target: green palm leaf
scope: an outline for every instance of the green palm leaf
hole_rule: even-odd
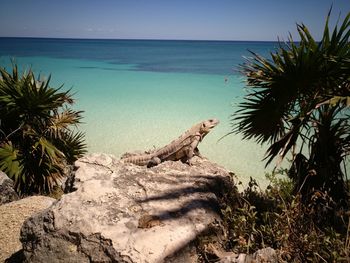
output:
[[[11,142],[7,142],[0,146],[0,170],[4,171],[9,177],[15,181],[15,182],[19,180],[19,176],[21,173],[23,168],[18,160],[18,156],[19,152],[18,150],[14,148]]]

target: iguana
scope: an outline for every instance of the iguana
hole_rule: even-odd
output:
[[[124,154],[121,159],[126,163],[132,163],[137,165],[150,167],[158,165],[162,162],[170,160],[174,161],[181,160],[182,162],[186,162],[191,166],[191,158],[196,155],[200,156],[197,146],[210,131],[212,129],[220,122],[216,119],[210,119],[195,125],[178,138],[174,140],[169,144],[161,148],[139,154]]]

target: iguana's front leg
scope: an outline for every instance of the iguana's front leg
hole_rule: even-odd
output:
[[[197,135],[193,137],[193,141],[192,142],[188,147],[187,151],[186,152],[186,156],[187,162],[189,165],[193,165],[192,164],[191,160],[194,155],[200,155],[197,147],[201,139],[201,137],[199,134],[197,137]]]
[[[200,152],[197,146],[194,150],[194,155],[200,157],[198,158],[203,158],[203,157]]]

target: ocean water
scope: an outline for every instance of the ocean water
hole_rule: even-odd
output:
[[[244,78],[239,74],[237,66],[244,62],[244,56],[250,56],[248,49],[265,56],[277,46],[277,42],[250,42],[190,41],[128,40],[82,40],[60,39],[0,38],[0,65],[11,70],[11,59],[14,59],[22,70],[30,68],[42,78],[48,77],[51,73],[51,85],[58,86],[64,84],[63,89],[72,88],[76,101],[74,108],[84,111],[83,124],[78,128],[85,132],[89,152],[102,152],[114,154],[118,157],[127,151],[146,150],[165,145],[196,123],[209,118],[218,118],[221,122],[203,141],[199,146],[202,155],[232,171],[245,183],[252,177],[264,184],[264,173],[271,171],[272,167],[265,169],[263,159],[266,146],[259,146],[255,142],[243,140],[240,135],[230,135],[219,141],[221,137],[231,131],[230,118],[244,95]]]

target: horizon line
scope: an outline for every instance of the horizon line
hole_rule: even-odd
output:
[[[51,37],[29,36],[0,36],[0,38],[9,38],[30,39],[47,39],[78,40],[125,40],[146,41],[192,41],[223,42],[274,42],[278,43],[279,42],[284,42],[286,41],[276,40],[237,40],[215,39],[183,39],[151,38],[100,38],[70,37]]]

